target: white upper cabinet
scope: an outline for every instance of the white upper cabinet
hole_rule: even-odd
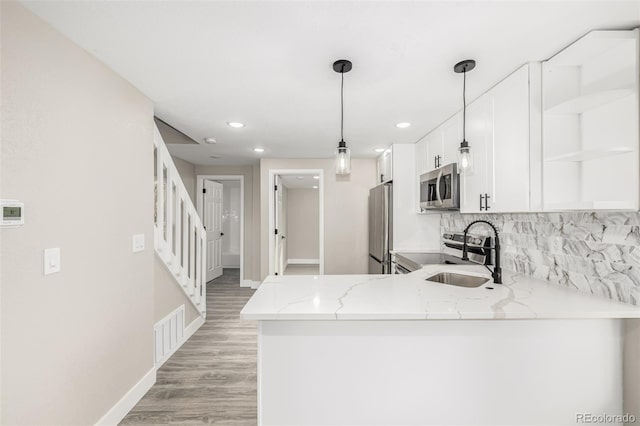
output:
[[[530,85],[530,68],[536,69],[537,63],[523,66],[473,102],[467,108],[467,117],[466,138],[470,145],[473,158],[473,172],[461,176],[461,213],[497,212],[522,212],[530,210],[530,164],[531,130],[530,123],[535,122],[530,105],[530,93],[535,86],[539,91],[539,84]]]
[[[433,131],[424,138],[426,145],[426,159],[427,171],[434,170],[442,165],[443,157],[443,144],[442,125]]]
[[[393,180],[392,152],[391,147],[382,153],[377,159],[377,163],[378,183],[382,183],[387,182]]]
[[[638,80],[639,76],[638,57],[638,30],[626,31],[593,31],[559,53],[543,64],[543,210],[596,210],[600,209],[635,210],[639,209],[639,141]]]
[[[419,176],[429,171],[428,161],[427,154],[427,146],[426,137],[415,144],[415,158],[416,164],[415,168],[418,179]]]
[[[442,150],[442,161],[440,166],[452,163],[456,163],[458,159],[458,150],[460,143],[462,140],[462,113],[459,112],[445,122],[441,127],[443,147]]]
[[[453,116],[433,130],[416,144],[416,169],[419,175],[438,168],[444,165],[457,162],[457,149],[461,140],[462,134],[462,113],[460,112]]]

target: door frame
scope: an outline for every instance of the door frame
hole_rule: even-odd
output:
[[[324,245],[324,169],[269,169],[269,175],[268,216],[268,243],[269,265],[269,275],[273,275],[275,271],[274,265],[275,255],[274,251],[275,247],[274,230],[275,232],[275,216],[274,212],[275,206],[274,202],[275,192],[275,175],[318,175],[319,219],[319,275],[324,275],[325,266]]]
[[[198,215],[202,218],[203,200],[202,196],[204,187],[204,180],[211,180],[219,182],[222,181],[240,181],[240,286],[244,286],[244,235],[245,215],[244,198],[245,188],[243,175],[196,175],[196,206]]]

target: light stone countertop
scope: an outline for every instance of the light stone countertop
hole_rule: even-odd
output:
[[[428,265],[420,270],[404,275],[333,275],[311,276],[268,276],[241,311],[241,318],[247,320],[435,320],[468,319],[561,319],[612,318],[640,318],[640,307],[617,302],[507,271],[503,272],[503,285],[495,284],[491,281],[477,288],[464,288],[426,281],[427,277],[445,271],[490,277],[490,273],[485,267],[476,265]]]

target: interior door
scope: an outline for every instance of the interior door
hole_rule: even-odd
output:
[[[224,235],[222,230],[223,192],[223,185],[217,182],[205,180],[204,185],[205,193],[203,194],[204,202],[204,224],[207,234],[207,261],[206,278],[207,282],[222,275],[223,271],[222,260],[222,239]]]

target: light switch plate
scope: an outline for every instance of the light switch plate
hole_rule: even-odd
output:
[[[133,237],[133,252],[139,252],[144,251],[145,247],[145,235],[143,234],[134,234]]]
[[[60,248],[50,248],[44,250],[44,275],[47,275],[55,273],[60,272],[61,268],[61,253]]]

